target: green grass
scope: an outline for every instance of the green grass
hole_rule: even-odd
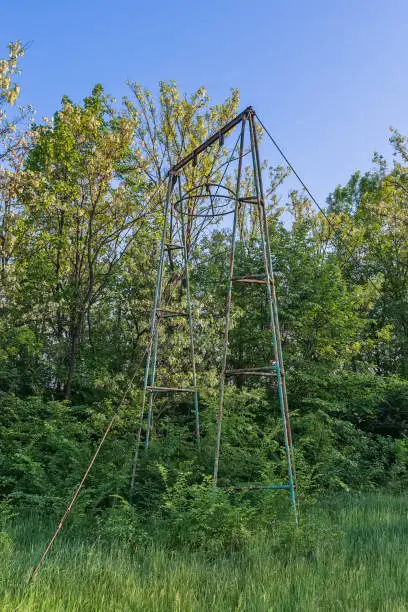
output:
[[[327,541],[317,535],[315,547],[303,544],[308,529],[302,528],[298,533],[299,547],[288,541],[284,551],[277,552],[274,537],[254,539],[244,551],[211,559],[202,555],[167,551],[158,547],[135,551],[123,550],[118,545],[85,544],[68,533],[63,533],[34,582],[27,587],[27,580],[30,570],[39,556],[49,534],[28,520],[16,525],[13,533],[14,547],[0,558],[0,607],[2,611],[126,611],[226,611],[230,610],[291,612],[295,611],[404,611],[408,610],[408,497],[383,494],[367,494],[363,496],[343,496],[333,498],[313,510],[312,541],[317,533],[316,523],[330,531],[332,527],[342,529],[342,534]]]

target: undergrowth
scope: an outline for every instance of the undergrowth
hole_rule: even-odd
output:
[[[31,585],[26,584],[28,577],[54,526],[40,517],[9,517],[3,521],[2,532],[7,533],[13,546],[0,559],[1,610],[48,611],[159,611],[252,610],[256,611],[331,610],[404,611],[408,604],[408,585],[406,579],[408,568],[407,546],[408,542],[407,497],[384,493],[338,494],[303,510],[300,525],[296,528],[286,520],[272,519],[262,524],[249,515],[246,527],[249,533],[239,545],[211,551],[210,539],[221,537],[213,527],[206,533],[207,545],[196,535],[187,543],[180,533],[197,519],[194,508],[202,495],[210,505],[211,497],[204,486],[197,492],[193,492],[184,525],[174,525],[172,535],[163,532],[171,529],[172,508],[160,527],[155,525],[155,536],[143,526],[131,507],[120,499],[116,499],[103,522],[79,526],[72,524],[61,534],[44,565]],[[278,498],[270,496],[268,501],[273,508]],[[211,520],[211,504],[208,513],[202,521]]]

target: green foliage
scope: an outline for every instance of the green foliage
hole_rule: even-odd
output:
[[[0,321],[0,390],[9,393],[16,393],[23,396],[36,394],[41,394],[43,387],[47,382],[47,365],[43,357],[41,344],[34,331],[25,326],[19,327],[9,327],[7,323]]]
[[[89,461],[96,448],[97,442],[107,424],[112,408],[107,406],[107,417],[87,406],[70,407],[66,402],[44,401],[37,397],[24,399],[11,395],[1,394],[0,399],[0,437],[2,451],[0,455],[0,497],[6,496],[25,511],[40,508],[54,514],[60,514],[66,506],[70,496],[82,477],[84,467]],[[128,452],[130,441],[122,430],[121,439],[113,438],[102,463],[97,464],[89,479],[87,491],[78,502],[78,515],[87,508],[103,507],[112,493],[122,493],[128,482],[129,464],[122,459]],[[117,431],[122,429],[119,421]]]
[[[0,555],[6,558],[12,553],[14,543],[12,537],[9,533],[12,519],[18,515],[15,512],[9,499],[5,498],[0,502]]]
[[[391,487],[395,489],[395,490],[404,491],[408,485],[408,442],[406,438],[402,440],[396,440],[394,449],[396,460],[391,469]]]
[[[97,535],[103,541],[116,542],[125,548],[137,550],[140,545],[146,545],[148,538],[147,534],[134,507],[125,499],[118,495],[109,497],[113,504],[98,518],[97,529]]]
[[[302,558],[309,561],[316,561],[319,557],[322,558],[327,551],[336,546],[341,539],[343,535],[340,527],[317,521],[315,516],[306,514],[302,516],[300,523],[295,529],[293,526],[293,521],[279,522],[275,524],[271,536],[272,550],[275,555],[286,563],[294,559],[298,560]]]
[[[255,377],[248,382],[236,375],[226,385],[219,490],[211,486],[220,357],[224,319],[230,228],[210,230],[188,220],[185,233],[190,261],[202,434],[200,449],[195,446],[191,402],[181,396],[155,399],[149,456],[141,452],[133,503],[126,502],[137,424],[155,269],[163,217],[164,180],[169,167],[237,114],[240,93],[236,90],[220,104],[213,105],[204,87],[183,98],[174,81],[160,83],[158,97],[132,82],[129,96],[118,105],[98,84],[80,104],[64,98],[53,119],[27,128],[31,107],[11,111],[20,90],[17,81],[23,49],[19,42],[10,45],[8,58],[0,62],[0,496],[21,509],[59,514],[65,509],[132,375],[134,383],[128,398],[76,504],[74,526],[93,518],[105,540],[114,539],[132,551],[158,536],[170,546],[208,553],[243,550],[256,530],[274,529],[276,550],[301,550],[307,559],[333,537],[307,523],[296,532],[276,523],[286,491],[237,493],[232,487],[250,483],[268,485],[288,482],[277,387]],[[370,490],[381,486],[401,490],[408,483],[408,368],[406,198],[408,167],[407,139],[394,130],[390,139],[395,155],[392,169],[377,155],[372,173],[356,173],[327,199],[331,226],[303,195],[292,190],[286,202],[279,202],[277,190],[288,170],[267,167],[272,191],[266,202],[276,283],[297,469],[297,493],[302,509],[314,503],[323,492]],[[264,287],[233,286],[229,360],[233,368],[264,365],[274,359]],[[174,318],[160,330],[160,382],[165,386],[189,384],[189,347],[185,323]],[[239,217],[240,236],[236,245],[236,274],[256,273],[262,269],[262,246],[252,230],[257,219],[256,211]],[[181,179],[186,190],[212,179],[221,180],[228,152],[222,144],[197,157],[197,164],[183,168]],[[165,306],[178,311],[187,309],[176,253],[166,268]],[[243,176],[243,193],[248,193],[251,175]],[[7,549],[7,529],[0,524],[3,546]],[[200,204],[192,197],[190,214]]]
[[[320,509],[302,517],[307,529],[296,532],[288,526],[287,533],[280,530],[282,546],[278,546],[273,532],[262,533],[234,554],[219,554],[212,559],[206,554],[182,550],[170,550],[163,545],[124,549],[121,542],[102,540],[92,545],[84,541],[84,533],[67,534],[53,550],[34,582],[27,589],[27,580],[31,566],[37,559],[52,526],[42,524],[45,519],[18,521],[11,530],[18,554],[8,556],[0,555],[0,608],[6,612],[20,610],[24,612],[81,612],[85,610],[163,612],[171,610],[212,610],[219,612],[229,610],[284,611],[301,610],[307,612],[334,610],[405,610],[408,597],[406,576],[408,569],[407,549],[408,533],[406,517],[407,497],[380,494],[352,495],[343,493],[324,500]]]
[[[238,550],[248,541],[251,535],[251,523],[253,523],[254,511],[247,505],[240,504],[235,506],[230,502],[228,492],[214,487],[210,477],[206,478],[202,483],[191,482],[192,472],[180,473],[175,483],[170,487],[166,487],[164,498],[165,519],[164,526],[168,533],[168,538],[171,544],[194,550],[200,550],[213,553]],[[162,472],[166,480],[165,471]]]

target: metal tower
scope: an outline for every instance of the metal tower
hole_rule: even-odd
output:
[[[248,107],[169,170],[162,233],[146,363],[137,443],[134,458],[131,488],[133,492],[139,450],[142,444],[148,449],[152,423],[154,399],[158,394],[190,394],[194,410],[195,435],[198,445],[200,440],[199,403],[194,344],[194,327],[191,304],[189,269],[190,246],[187,242],[186,228],[195,224],[200,228],[224,215],[232,215],[232,226],[225,317],[225,327],[220,379],[213,477],[214,486],[218,486],[218,477],[221,446],[225,382],[228,377],[275,377],[277,386],[288,472],[288,483],[283,485],[249,485],[235,487],[241,489],[286,489],[290,494],[295,521],[297,521],[293,451],[277,303],[270,245],[255,113],[252,107]],[[261,367],[248,366],[243,369],[228,369],[228,355],[232,290],[234,283],[246,283],[264,286],[267,298],[270,336],[273,350],[274,361]],[[160,326],[167,320],[176,317],[186,318],[189,341],[191,369],[191,386],[156,386]],[[183,171],[188,165],[197,165],[197,158],[214,145],[224,146],[224,138],[238,126],[240,131],[230,159],[237,161],[235,173],[235,189],[223,182],[228,166],[227,162],[221,181],[217,183],[208,182],[199,186],[188,187],[183,179]],[[235,275],[235,255],[239,225],[243,212],[246,207],[252,207],[262,253],[263,271],[243,276]],[[166,286],[166,273],[182,275],[185,294],[185,311],[166,310],[163,306],[163,296]],[[243,195],[243,158],[249,154],[253,193]],[[178,257],[179,266],[174,266],[174,257]],[[248,150],[244,151],[246,136],[248,140]]]

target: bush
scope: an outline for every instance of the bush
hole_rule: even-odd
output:
[[[112,506],[106,510],[98,520],[98,532],[101,538],[113,542],[120,544],[120,546],[132,549],[136,549],[147,542],[147,536],[146,532],[143,528],[139,517],[134,507],[118,494],[110,497],[113,502]]]
[[[4,555],[12,553],[13,548],[13,540],[7,530],[12,520],[16,515],[9,500],[5,498],[0,504],[0,555]]]
[[[60,515],[65,509],[70,497],[80,481],[113,411],[109,404],[98,406],[99,411],[87,406],[71,406],[67,402],[47,401],[39,397],[20,398],[16,396],[0,393],[0,498],[10,496],[15,504],[30,510],[36,508]],[[89,476],[79,504],[91,509],[102,505],[112,492],[121,493],[129,481],[129,464],[125,461],[130,459],[129,438],[122,432],[118,435],[123,422],[117,419],[116,427],[104,449],[104,459],[96,462]]]
[[[333,546],[343,535],[340,530],[328,524],[318,521],[316,517],[312,515],[302,517],[298,525],[294,528],[293,521],[277,522],[272,532],[272,550],[278,556],[285,559],[295,558],[304,558],[310,560],[315,560],[321,552]]]
[[[214,487],[211,481],[211,477],[207,477],[200,483],[190,483],[191,471],[180,474],[175,484],[166,490],[164,497],[164,504],[166,511],[166,517],[163,524],[166,531],[165,537],[174,545],[191,549],[215,553],[222,551],[235,551],[241,548],[249,539],[251,535],[250,525],[255,512],[246,505],[233,506],[230,501],[228,492]]]

